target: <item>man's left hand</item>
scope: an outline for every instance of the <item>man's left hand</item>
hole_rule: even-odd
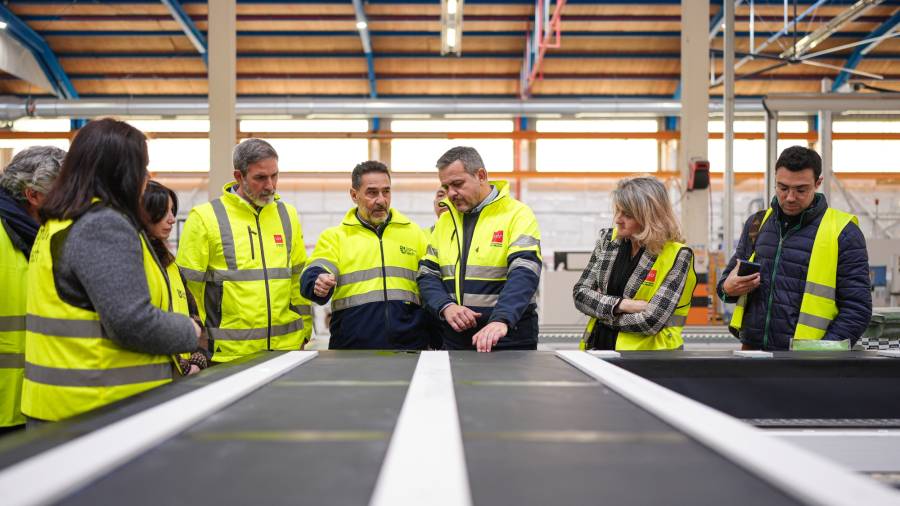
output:
[[[509,327],[503,322],[496,321],[488,324],[473,336],[472,343],[476,348],[478,352],[490,352],[500,339],[506,335]]]

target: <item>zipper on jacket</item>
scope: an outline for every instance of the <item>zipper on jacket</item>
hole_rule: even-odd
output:
[[[461,239],[453,211],[448,209],[454,227],[454,234],[456,237],[456,241],[458,254],[457,259],[455,264],[456,270],[454,282],[458,298],[457,304],[461,306],[463,305],[463,290],[461,289],[460,280],[462,271],[461,256],[461,246],[460,239]]]
[[[384,255],[383,236],[383,230],[382,235],[378,235],[381,258],[382,275],[383,287],[384,307],[385,325],[387,330],[386,335],[390,335],[390,319],[388,299],[387,289],[385,257]]]
[[[262,266],[264,277],[264,281],[266,297],[267,313],[267,350],[271,350],[271,338],[272,316],[269,281],[262,239],[261,229],[258,212],[255,217],[257,228],[257,235],[259,239]]]
[[[765,350],[767,346],[770,326],[772,305],[774,297],[775,285],[777,274],[777,270],[780,262],[783,246],[783,242],[794,232],[800,229],[802,222],[802,216],[800,222],[795,227],[783,234],[780,221],[777,223],[779,238],[779,242],[776,250],[776,254],[773,266],[772,275],[770,279],[770,289],[767,302],[765,323],[763,341],[763,349]]]
[[[250,241],[251,251],[251,259],[255,259],[255,248],[253,235],[254,233],[249,225],[247,226],[248,236]]]

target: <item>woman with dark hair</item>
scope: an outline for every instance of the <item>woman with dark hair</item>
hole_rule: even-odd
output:
[[[57,181],[48,194],[40,211],[43,221],[33,247],[28,272],[25,371],[21,411],[32,421],[59,421],[170,382],[173,377],[173,355],[195,350],[199,345],[200,327],[185,315],[173,312],[173,298],[170,283],[142,228],[141,196],[148,178],[148,155],[145,135],[126,123],[107,118],[90,122],[77,133],[64,160]]]
[[[172,290],[173,302],[173,311],[187,315],[202,328],[203,327],[195,300],[189,291],[185,289],[186,281],[175,263],[174,256],[169,249],[167,243],[173,227],[176,222],[175,217],[178,211],[178,198],[173,190],[155,181],[149,181],[143,195],[143,208],[145,212],[145,227],[150,245],[168,276]],[[207,367],[212,354],[207,350],[213,348],[205,343],[191,354],[181,354],[178,358],[178,368],[182,375],[194,374]],[[205,329],[202,337],[206,339]]]

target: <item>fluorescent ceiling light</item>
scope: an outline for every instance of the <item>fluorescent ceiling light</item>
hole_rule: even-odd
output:
[[[456,47],[456,29],[452,28],[446,28],[446,42],[449,47]]]
[[[367,28],[367,23],[363,21],[360,21],[356,23],[356,28],[359,30],[363,30]]]
[[[457,0],[447,0],[447,13],[452,15],[456,14],[457,10]]]

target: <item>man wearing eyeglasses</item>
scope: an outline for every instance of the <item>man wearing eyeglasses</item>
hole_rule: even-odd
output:
[[[744,349],[757,350],[821,349],[850,349],[866,329],[871,317],[872,308],[866,243],[855,216],[829,207],[824,195],[817,192],[823,181],[820,156],[814,151],[800,146],[793,146],[783,151],[777,160],[775,173],[776,193],[770,207],[747,220],[734,256],[730,260],[718,285],[719,296],[727,302],[737,302],[729,329],[741,340]],[[738,262],[748,262],[742,270]]]

